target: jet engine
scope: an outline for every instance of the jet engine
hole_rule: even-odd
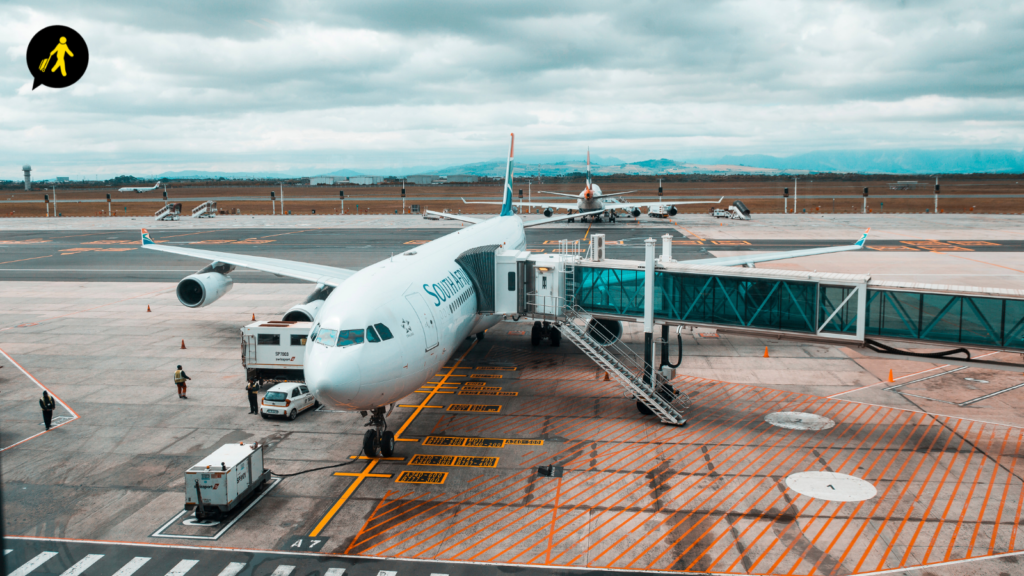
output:
[[[294,306],[287,311],[282,319],[284,321],[291,321],[310,322],[314,320],[319,310],[334,288],[333,286],[318,284],[317,288],[312,292],[302,304],[298,304]]]
[[[194,308],[203,307],[211,304],[231,290],[233,283],[232,278],[223,273],[212,271],[206,272],[200,271],[181,280],[177,286],[176,293],[180,303],[187,307]]]
[[[667,210],[668,215],[671,216],[675,216],[678,214],[678,210],[673,206],[669,206]]]
[[[616,320],[592,318],[588,324],[587,329],[587,334],[603,346],[607,346],[616,342],[621,338],[623,331],[623,327],[621,322]]]
[[[639,208],[633,208],[632,212],[631,210],[631,215],[634,217],[639,217],[641,214],[641,212]]]
[[[545,217],[551,217],[553,213],[553,212],[550,208],[546,208],[543,213]]]

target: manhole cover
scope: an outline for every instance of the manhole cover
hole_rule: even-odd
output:
[[[777,412],[766,415],[764,420],[775,426],[788,429],[799,430],[825,430],[835,426],[835,422],[826,417],[810,413],[794,412]]]
[[[871,499],[877,494],[877,490],[871,483],[856,477],[834,472],[822,471],[810,471],[793,474],[787,477],[786,482],[787,487],[803,495],[817,499],[842,502],[855,502]]]

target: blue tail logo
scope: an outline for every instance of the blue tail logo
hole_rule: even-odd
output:
[[[865,245],[868,234],[870,232],[870,228],[868,228],[863,234],[861,238],[854,244],[859,247],[863,247]]]
[[[150,245],[155,244],[151,239],[149,234],[146,229],[142,229],[142,245]]]
[[[514,166],[514,134],[511,134],[511,140],[510,149],[508,157],[503,194],[503,202],[500,216],[506,216],[513,215],[512,186]]]

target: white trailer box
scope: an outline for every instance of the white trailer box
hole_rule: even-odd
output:
[[[186,471],[185,478],[186,509],[197,508],[196,517],[201,519],[229,511],[244,501],[248,495],[270,478],[270,471],[263,468],[263,448],[260,444],[226,444]]]
[[[312,327],[312,322],[278,321],[268,321],[251,323],[241,329],[242,344],[242,362],[247,372],[247,381],[283,380],[304,382],[303,368],[306,339]]]

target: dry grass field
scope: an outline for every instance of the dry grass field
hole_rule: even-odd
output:
[[[888,181],[880,180],[815,182],[809,178],[799,182],[799,211],[813,212],[860,213],[862,188],[870,188],[868,207],[872,212],[924,212],[933,208],[932,183],[923,178],[917,190],[889,190]],[[345,189],[345,213],[395,213],[402,209],[401,188],[393,186],[339,186],[288,186],[284,188],[285,209],[295,214],[339,214],[341,207],[337,191]],[[755,213],[781,213],[783,209],[783,186],[790,187],[789,209],[793,209],[793,182],[744,179],[709,182],[664,182],[664,199],[693,200],[724,196],[723,207],[740,198]],[[941,180],[940,210],[953,213],[1024,213],[1024,196],[1024,187],[1016,179],[950,179]],[[106,194],[111,194],[111,209],[115,216],[151,216],[163,204],[162,190],[138,194],[117,192],[115,187],[76,188],[73,182],[57,188],[57,209],[63,217],[106,215],[107,209]],[[220,186],[201,183],[190,185],[171,184],[167,188],[169,200],[183,203],[183,215],[206,199],[216,199],[220,210],[245,214],[271,214],[270,190],[281,193],[271,185],[255,186]],[[501,191],[500,184],[482,185],[412,186],[407,187],[406,210],[415,204],[425,209],[459,211],[463,213],[493,213],[497,207],[463,204],[461,198],[469,200],[496,200]],[[0,217],[38,217],[46,215],[46,206],[41,202],[44,194],[54,195],[51,190],[42,188],[28,192],[9,188],[0,193]],[[657,198],[657,182],[601,181],[600,185],[605,193],[639,189],[629,197]],[[540,194],[536,188],[559,192],[578,193],[584,185],[580,182],[534,185],[533,201],[570,202],[567,198]],[[678,206],[681,213],[705,213],[710,204]],[[523,188],[526,196],[526,182],[517,182],[515,189]],[[897,198],[908,195],[918,196],[914,198]]]

